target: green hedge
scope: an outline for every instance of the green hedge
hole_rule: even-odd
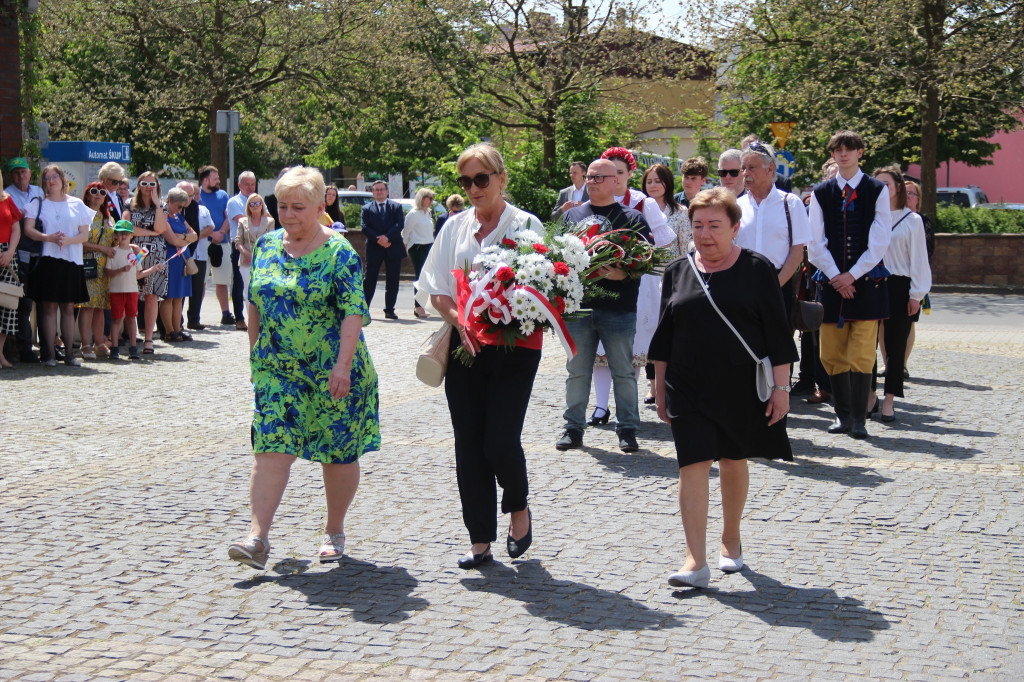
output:
[[[937,208],[937,223],[934,227],[934,233],[959,233],[963,234],[986,233],[1024,233],[1024,211],[980,208],[969,208],[950,206]]]
[[[342,210],[345,225],[347,230],[359,230],[361,225],[360,219],[361,207],[359,204],[347,203],[342,205]]]

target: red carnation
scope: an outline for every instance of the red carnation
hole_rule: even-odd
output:
[[[556,296],[550,301],[554,306],[559,314],[563,314],[566,307],[564,299],[560,296]]]
[[[506,238],[501,239],[501,244],[509,248],[516,248],[517,244],[514,240]]]
[[[536,243],[532,245],[533,250],[540,254],[544,254],[549,251],[548,247],[540,243]]]
[[[562,262],[554,262],[554,271],[556,275],[570,275],[570,268],[566,263]]]
[[[501,266],[495,274],[495,279],[501,282],[506,283],[515,279],[515,272],[509,266]]]

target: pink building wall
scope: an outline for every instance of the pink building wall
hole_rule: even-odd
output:
[[[1024,182],[1019,173],[1019,168],[1024,157],[1024,127],[1008,133],[999,133],[989,139],[1002,147],[991,156],[992,165],[974,167],[958,162],[940,164],[937,170],[937,183],[938,187],[977,185],[984,191],[990,202],[1009,202],[1024,203]],[[907,173],[920,178],[920,165],[913,165],[908,168]]]

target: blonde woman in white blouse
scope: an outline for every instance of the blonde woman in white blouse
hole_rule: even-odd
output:
[[[907,342],[912,322],[918,321],[922,301],[931,288],[932,278],[928,260],[924,226],[921,217],[907,207],[906,185],[900,167],[890,166],[874,171],[875,178],[885,183],[889,190],[892,230],[890,243],[883,259],[884,266],[892,273],[888,280],[890,315],[881,332],[887,358],[883,401],[879,420],[886,422],[895,422],[894,397],[904,397],[904,367]]]
[[[244,217],[239,219],[235,245],[239,252],[239,268],[243,281],[243,300],[248,301],[248,287],[253,250],[258,239],[266,233],[275,229],[275,222],[266,206],[265,200],[258,194],[252,192],[247,199]]]
[[[431,208],[434,200],[434,191],[424,187],[417,190],[414,198],[413,209],[406,215],[402,235],[409,256],[412,262],[417,281],[434,240],[433,228],[434,222]],[[417,301],[414,305],[414,315],[419,318],[429,317],[424,308]],[[414,287],[414,298],[417,293]]]

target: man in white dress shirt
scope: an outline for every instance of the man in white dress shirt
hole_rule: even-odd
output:
[[[586,166],[583,162],[575,161],[570,165],[569,174],[572,185],[561,190],[555,207],[551,214],[551,220],[558,220],[564,212],[589,200],[588,190],[584,181]]]
[[[796,195],[777,189],[774,185],[776,166],[774,151],[770,146],[760,142],[754,142],[742,153],[741,168],[747,191],[736,200],[742,212],[740,227],[734,242],[769,259],[775,267],[783,294],[788,319],[793,303],[793,278],[803,260],[803,246],[810,241],[810,227],[803,203]]]

